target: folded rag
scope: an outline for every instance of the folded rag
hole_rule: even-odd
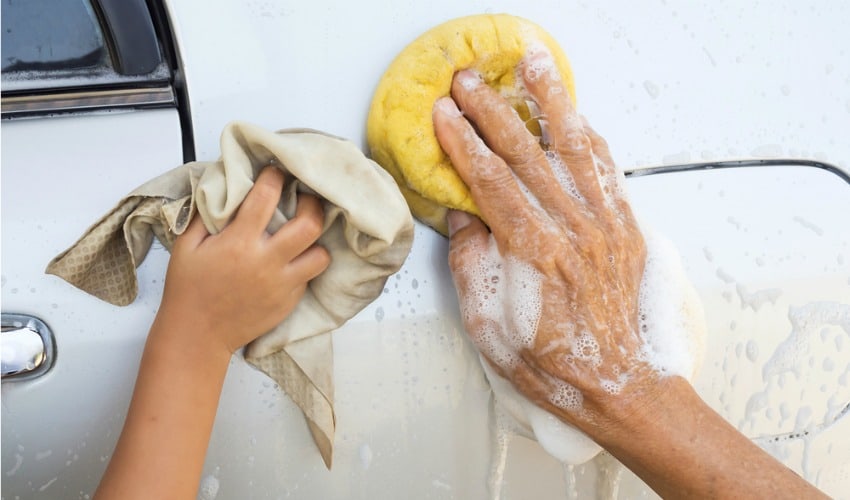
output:
[[[146,183],[122,199],[117,206],[85,232],[75,244],[49,262],[46,272],[60,277],[79,288],[115,305],[127,305],[134,300],[139,289],[135,270],[147,254],[155,235],[167,249],[184,230],[197,210],[210,233],[221,232],[246,196],[261,168],[273,163],[287,174],[282,200],[267,230],[273,232],[295,214],[297,191],[319,195],[324,206],[324,229],[318,243],[328,250],[332,259],[328,269],[309,283],[306,293],[290,315],[273,330],[246,346],[245,358],[276,381],[303,411],[326,466],[331,467],[335,421],[333,402],[333,353],[330,332],[346,322],[381,293],[387,278],[401,267],[413,243],[413,220],[393,178],[348,141],[311,130],[268,131],[246,123],[236,122],[227,125],[221,134],[221,158],[215,162],[189,162]]]

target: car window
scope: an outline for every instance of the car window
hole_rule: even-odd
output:
[[[0,0],[2,7],[2,118],[123,108],[175,107],[176,100],[171,83],[171,70],[164,56],[152,17],[144,0]]]
[[[61,2],[48,2],[33,0],[26,1],[2,0],[2,70],[4,74],[27,72],[69,72],[107,66],[108,61],[104,38],[100,29],[94,12],[88,2],[80,0],[69,0]]]

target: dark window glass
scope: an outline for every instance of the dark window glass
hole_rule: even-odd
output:
[[[2,71],[22,72],[27,71],[72,71],[109,65],[104,41],[95,14],[86,0],[2,0],[2,11],[0,15],[2,22]]]

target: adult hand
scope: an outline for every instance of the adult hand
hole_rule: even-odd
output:
[[[490,230],[479,219],[458,211],[449,214],[450,248],[449,262],[455,280],[466,330],[485,357],[527,397],[593,436],[624,412],[631,398],[652,388],[656,375],[640,357],[641,342],[638,313],[638,297],[646,253],[643,239],[623,192],[606,143],[577,114],[548,52],[530,54],[520,67],[524,84],[539,108],[543,137],[535,137],[508,103],[470,71],[458,72],[452,84],[452,97],[439,100],[434,107],[434,123],[438,139],[471,192]]]
[[[576,113],[548,53],[531,54],[521,67],[524,83],[541,111],[542,140],[532,136],[514,110],[474,74],[464,70],[454,77],[451,98],[439,99],[434,108],[434,123],[438,139],[471,192],[488,226],[465,212],[449,213],[450,262],[467,332],[496,370],[531,400],[587,433],[664,497],[705,498],[820,498],[824,495],[751,442],[702,401],[688,381],[678,376],[660,376],[643,360],[638,303],[646,252],[644,241],[622,190],[606,144]]]
[[[210,236],[198,215],[183,234],[177,239],[171,253],[163,299],[163,306],[186,314],[195,313],[205,336],[204,342],[217,342],[229,354],[270,330],[289,314],[303,295],[308,282],[326,269],[330,260],[327,250],[314,244],[322,232],[323,212],[319,199],[309,195],[299,194],[296,215],[274,234],[268,234],[266,228],[276,208],[282,192],[284,177],[279,168],[267,167],[258,176],[254,185],[231,222],[218,234]]]

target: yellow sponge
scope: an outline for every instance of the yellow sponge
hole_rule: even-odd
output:
[[[428,31],[405,48],[395,59],[380,80],[371,105],[367,125],[367,138],[373,159],[387,170],[396,180],[414,215],[443,234],[447,233],[445,218],[448,207],[479,215],[468,188],[458,175],[437,141],[432,122],[432,108],[438,98],[449,95],[453,74],[464,69],[473,69],[480,73],[484,81],[505,97],[524,119],[528,120],[530,130],[539,135],[539,125],[531,119],[527,103],[530,98],[515,70],[530,45],[543,43],[552,54],[567,89],[574,96],[574,79],[566,56],[552,37],[536,24],[510,14],[469,16],[449,21]]]

